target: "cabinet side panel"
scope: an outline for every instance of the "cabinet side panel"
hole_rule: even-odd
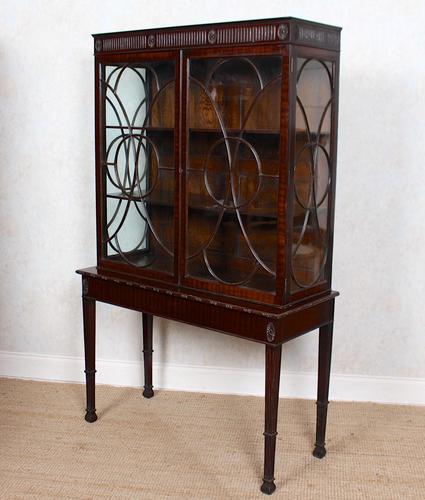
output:
[[[329,286],[331,286],[332,278],[333,245],[334,237],[335,202],[336,192],[337,164],[338,129],[339,90],[339,79],[340,65],[339,54],[333,63],[334,93],[334,103],[332,113],[333,113],[332,120],[332,148],[331,152],[332,158],[332,174],[331,197],[332,201],[329,212],[329,243],[328,241],[329,249],[329,255],[327,263],[327,267],[325,271],[329,281]]]
[[[294,84],[296,95],[294,107],[293,152],[292,158],[291,215],[292,235],[291,235],[289,276],[290,282],[290,292],[293,300],[330,288],[332,253],[333,223],[336,163],[336,154],[337,54],[298,48],[293,56]]]

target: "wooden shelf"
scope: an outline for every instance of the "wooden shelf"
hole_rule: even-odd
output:
[[[148,197],[147,201],[149,205],[162,206],[166,206],[170,207],[174,206],[172,198],[169,194],[169,192],[158,193],[153,193]],[[130,193],[115,192],[117,193],[110,193],[105,196],[108,198],[126,200],[128,201],[143,202],[142,196],[146,196],[146,191],[135,190],[131,196]]]
[[[228,254],[224,252],[209,250],[208,257],[216,273],[229,281],[239,281],[246,275],[252,267],[252,259],[233,254]],[[196,279],[200,279],[212,282],[214,281],[203,260],[195,260],[187,260],[187,277]],[[272,293],[275,285],[274,280],[271,276],[261,270],[253,276],[252,281],[256,287],[267,292]],[[266,265],[273,266],[271,262],[266,261]]]
[[[117,125],[106,125],[105,129],[128,130],[145,130],[151,132],[166,132],[170,133],[174,131],[174,127],[168,127],[148,126],[144,127],[132,126],[130,127],[125,125],[121,126]],[[242,134],[255,134],[276,135],[280,135],[280,130],[276,129],[243,129]],[[190,127],[187,131],[195,133],[209,133],[222,134],[222,130],[219,128],[210,128]],[[241,134],[241,129],[235,128],[224,129],[228,135],[236,135]],[[295,129],[296,136],[307,135],[307,131],[304,129]],[[319,135],[322,137],[328,137],[330,136],[329,132],[323,132]],[[316,132],[310,132],[311,137],[316,137]]]
[[[307,136],[307,132],[306,129],[297,129],[295,130],[296,136]],[[328,138],[330,137],[330,133],[328,132],[321,132],[320,135],[320,137]],[[314,138],[316,138],[318,133],[310,131],[310,136]]]
[[[268,129],[242,129],[244,130],[234,128],[226,129],[225,130],[228,135],[236,135],[241,133],[246,134],[257,134],[276,135],[280,135],[280,130]],[[191,127],[187,130],[190,132],[201,133],[211,133],[222,134],[222,130],[218,128],[205,128]]]
[[[105,127],[106,129],[127,130],[145,130],[155,132],[173,132],[175,128],[171,127],[167,127],[147,126],[146,127],[130,126],[130,127],[125,125],[121,126],[117,125],[106,125]]]
[[[140,250],[133,252],[124,253],[126,257],[134,266],[139,267],[144,267],[148,265],[151,269],[157,269],[161,271],[171,275],[173,272],[172,260],[170,256],[159,253],[157,248],[153,251],[156,252],[155,256],[155,260],[153,265],[149,266],[150,262],[152,262],[152,252],[148,250]],[[126,264],[127,262],[118,254],[107,255],[107,260],[114,262]]]
[[[189,195],[188,206],[188,211],[192,210],[213,213],[218,213],[221,211],[221,207],[217,204],[212,205],[211,202],[214,201],[210,198],[202,198],[197,195]],[[239,212],[244,215],[246,215],[276,220],[278,215],[269,209],[271,208],[255,207],[241,209]],[[161,193],[152,193],[146,201],[149,206],[156,207],[165,207],[170,208],[174,207],[173,200],[168,196],[161,196]],[[118,192],[107,194],[107,198],[138,202],[142,202],[141,195],[132,194],[132,196]],[[226,209],[226,213],[232,213],[233,209]],[[142,192],[142,196],[144,196],[146,192]]]
[[[133,127],[113,125],[109,125],[105,126],[106,129],[127,130],[145,130],[151,132],[173,132],[175,128],[171,127],[161,127],[153,126],[141,127],[135,126]],[[242,134],[257,134],[276,135],[280,134],[280,130],[268,129],[244,129]],[[218,128],[207,128],[209,127],[201,128],[195,127],[191,127],[187,130],[190,132],[199,133],[209,133],[222,134],[222,130]],[[228,135],[236,135],[241,133],[241,129],[230,128],[232,129],[224,129]]]
[[[228,136],[237,136],[241,134],[244,135],[263,135],[280,136],[280,130],[270,129],[244,129],[243,131],[240,129],[230,128],[232,129],[225,129]],[[138,127],[136,126],[132,127],[124,126],[108,125],[104,127],[111,130],[134,131],[141,131],[145,130],[148,132],[157,132],[174,133],[174,127]],[[222,130],[217,128],[197,128],[190,127],[187,132],[203,134],[213,134],[222,135]],[[306,131],[301,129],[296,129],[296,135],[306,135]],[[328,133],[320,135],[324,137],[329,137]],[[311,132],[312,137],[316,135]]]

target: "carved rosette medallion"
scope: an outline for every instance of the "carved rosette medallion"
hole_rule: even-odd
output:
[[[95,42],[95,51],[98,52],[102,50],[102,41],[99,39],[98,38]]]
[[[267,340],[268,342],[272,342],[275,340],[276,332],[275,327],[273,323],[269,322],[266,329],[266,334]]]
[[[208,37],[207,35],[208,41],[211,45],[212,44],[216,43],[217,39],[217,34],[215,30],[213,29],[208,32]]]
[[[277,32],[277,36],[279,40],[285,40],[288,34],[289,30],[288,26],[286,24],[282,24],[278,26]]]
[[[155,37],[152,33],[151,35],[149,35],[147,42],[149,47],[151,48],[154,47],[155,43]]]

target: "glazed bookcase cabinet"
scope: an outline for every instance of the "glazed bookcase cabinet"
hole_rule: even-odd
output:
[[[329,380],[334,302],[337,293],[331,290],[337,136],[338,85],[340,28],[292,18],[272,19],[94,35],[95,67],[97,267],[77,271],[82,275],[87,387],[87,421],[94,421],[95,325],[95,301],[101,301],[143,312],[145,397],[152,397],[152,317],[157,315],[263,343],[266,349],[265,458],[262,492],[274,492],[274,463],[281,352],[283,342],[319,328],[319,355],[318,414],[315,456],[323,457]]]

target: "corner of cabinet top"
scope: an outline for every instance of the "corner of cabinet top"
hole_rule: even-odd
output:
[[[149,29],[111,33],[93,34],[95,54],[121,53],[144,50],[163,50],[248,44],[268,44],[272,43],[281,44],[293,44],[325,49],[338,52],[340,48],[340,34],[341,28],[311,21],[288,17],[242,21]]]

